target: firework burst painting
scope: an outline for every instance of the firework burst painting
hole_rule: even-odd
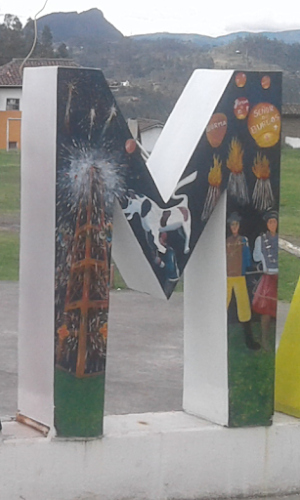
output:
[[[115,198],[121,200],[125,193],[127,170],[132,160],[125,151],[124,144],[129,137],[124,120],[118,111],[101,72],[91,70],[77,71],[74,79],[74,70],[59,70],[58,78],[56,205],[55,321],[56,405],[56,427],[59,435],[101,435],[104,398],[104,381],[106,357],[110,278],[111,249],[113,220],[113,206]],[[78,412],[79,394],[82,390],[91,396],[86,408]],[[74,419],[75,414],[81,415],[81,421]]]

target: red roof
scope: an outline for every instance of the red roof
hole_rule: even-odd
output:
[[[153,119],[143,118],[139,118],[137,119],[139,127],[139,128],[141,132],[152,129],[153,128],[162,128],[165,126],[164,125],[161,121]]]
[[[20,69],[24,59],[13,59],[12,61],[0,67],[0,86],[5,87],[7,86],[22,87],[22,77],[20,73]],[[28,59],[26,62],[24,67],[56,66],[73,67],[78,67],[79,65],[73,61],[69,59],[45,59],[41,58],[39,59]]]

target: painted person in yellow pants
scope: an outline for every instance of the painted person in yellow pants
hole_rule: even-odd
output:
[[[261,346],[253,338],[251,326],[251,309],[245,275],[246,269],[251,267],[251,255],[247,237],[239,235],[240,223],[241,218],[237,212],[233,212],[230,216],[227,221],[230,227],[231,234],[226,241],[227,269],[227,309],[231,301],[233,292],[236,298],[238,319],[243,325],[245,336],[245,341],[248,348],[256,350]]]
[[[236,298],[237,306],[237,312],[239,321],[243,323],[250,321],[251,317],[251,313],[249,297],[246,282],[245,276],[238,276],[236,277],[227,277],[227,309],[231,301],[233,292],[234,292]]]

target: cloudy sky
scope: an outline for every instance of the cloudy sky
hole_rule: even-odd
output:
[[[173,0],[48,0],[45,8],[40,15],[62,11],[66,12],[75,11],[80,12],[96,7],[102,11],[106,19],[110,22],[125,35],[159,32],[195,33],[216,36],[223,34],[245,30],[250,31],[300,29],[299,5],[297,0],[252,0],[245,2],[238,0],[209,0],[205,2],[197,0],[185,0],[181,2]],[[7,13],[16,14],[24,23],[28,17],[34,17],[37,12],[43,8],[46,0],[0,0],[0,15]]]

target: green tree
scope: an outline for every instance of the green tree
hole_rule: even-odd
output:
[[[10,60],[15,57],[23,57],[23,38],[22,25],[18,17],[11,14],[5,14],[3,24],[0,25],[0,35],[1,57],[1,63],[4,64]]]
[[[49,58],[54,57],[53,42],[53,38],[52,33],[48,25],[45,25],[42,32],[40,42],[40,56],[42,57]]]
[[[26,55],[29,53],[32,48],[33,43],[35,38],[35,33],[34,20],[30,18],[28,18],[27,22],[23,29],[24,43],[24,50]],[[40,44],[39,40],[36,40],[35,47],[32,54],[31,53],[31,57],[39,57],[40,53]]]
[[[69,52],[65,43],[61,43],[58,48],[56,52],[56,56],[59,58],[68,58],[69,56]]]

